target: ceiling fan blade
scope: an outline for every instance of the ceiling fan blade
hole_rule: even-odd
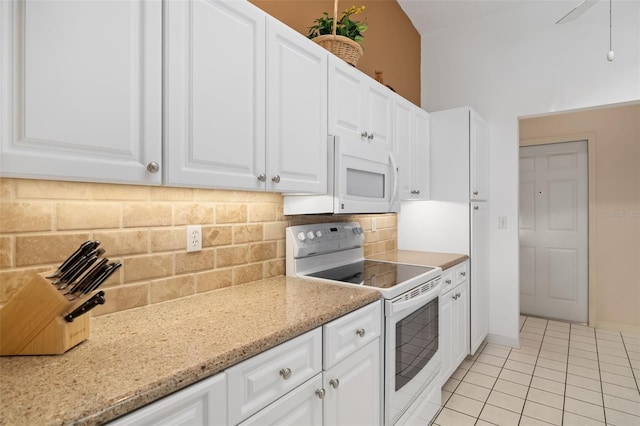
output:
[[[560,24],[572,21],[576,19],[583,14],[590,8],[595,5],[598,0],[583,0],[582,2],[566,14],[555,23]]]

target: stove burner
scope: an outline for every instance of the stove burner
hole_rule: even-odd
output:
[[[435,268],[401,264],[364,260],[334,268],[309,274],[307,276],[361,285],[366,287],[383,288],[390,288],[398,284],[410,280]]]

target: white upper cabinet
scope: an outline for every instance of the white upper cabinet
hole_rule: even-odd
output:
[[[294,30],[274,19],[268,18],[267,65],[268,69],[267,96],[267,189],[282,192],[304,192],[327,193],[327,70],[328,52]]]
[[[248,2],[236,1],[186,0],[167,3],[167,26],[166,141],[167,163],[166,183],[171,185],[277,191],[316,192],[327,192],[327,112],[327,52]]]
[[[1,172],[3,176],[126,183],[160,184],[162,159],[161,131],[162,21],[162,3],[157,1],[132,0],[123,2],[109,1],[24,1],[0,1],[1,37],[0,43],[1,123]]]
[[[265,45],[266,15],[248,2],[232,1],[185,0],[166,2],[166,106],[166,184],[199,187],[236,188],[259,190],[265,188],[264,179],[259,181],[259,176],[266,176],[265,163],[266,132],[265,93]]]
[[[430,164],[429,155],[430,137],[429,133],[430,127],[430,121],[429,114],[425,111],[399,96],[394,95],[394,135],[400,154],[400,199],[407,200],[429,200],[430,184]]]
[[[453,109],[430,113],[431,121],[431,199],[441,201],[466,202],[470,200],[488,200],[488,127],[482,118],[474,111],[467,107]]]
[[[337,135],[343,140],[364,142],[391,152],[396,152],[393,134],[393,92],[335,56],[330,56],[329,61],[329,134]]]

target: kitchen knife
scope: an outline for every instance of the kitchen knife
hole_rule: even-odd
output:
[[[58,290],[62,290],[66,288],[78,278],[96,262],[98,257],[94,255],[87,258],[87,260],[80,264],[80,265],[66,280],[62,285],[58,287]]]
[[[116,270],[122,266],[120,263],[112,263],[108,265],[107,269],[98,276],[94,280],[88,287],[81,291],[80,295],[77,297],[81,297],[95,290],[113,274]]]
[[[83,255],[77,260],[76,260],[74,264],[61,274],[59,277],[52,281],[52,284],[57,285],[64,283],[68,283],[71,278],[76,275],[78,271],[80,271],[89,260],[91,258],[87,255]]]
[[[81,278],[76,282],[65,296],[78,291],[81,291],[95,279],[98,275],[102,273],[107,266],[108,258],[103,258],[90,270]]]
[[[77,308],[70,313],[65,316],[64,318],[67,322],[71,322],[77,317],[87,312],[97,306],[105,303],[104,291],[100,291],[94,295]]]
[[[94,240],[96,241],[88,240],[81,244],[77,250],[62,263],[54,273],[45,278],[55,278],[59,276],[71,267],[77,260],[90,251],[98,247],[101,241]]]

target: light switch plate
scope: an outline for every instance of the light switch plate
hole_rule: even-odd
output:
[[[499,216],[498,219],[498,229],[507,229],[507,217],[503,216]]]

